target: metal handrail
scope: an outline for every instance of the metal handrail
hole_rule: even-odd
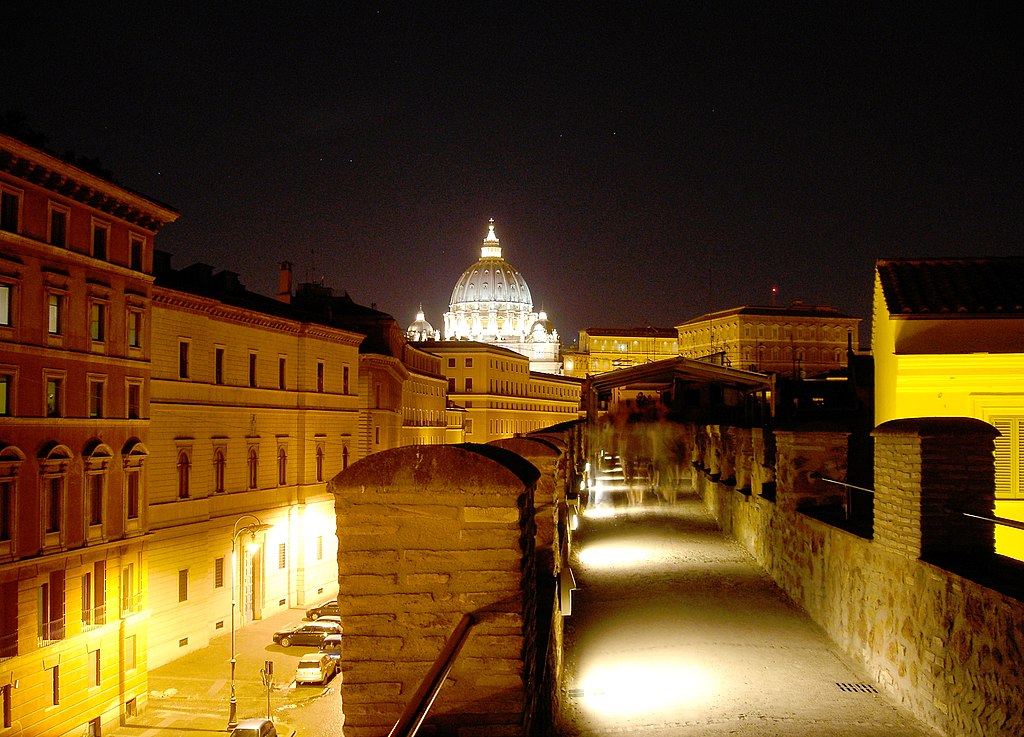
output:
[[[421,683],[412,699],[390,731],[388,737],[414,737],[429,711],[468,636],[470,629],[479,622],[477,616],[468,612],[462,617],[440,653]]]
[[[816,472],[812,472],[811,478],[853,489],[873,494],[875,493],[873,489],[862,487],[845,482],[832,479],[822,476]]]
[[[950,507],[946,507],[946,511],[951,513],[960,514],[966,517],[972,518],[1005,526],[1020,530],[1024,530],[1024,522],[1009,519],[1001,517],[987,515],[983,515],[963,510]]]
[[[1004,526],[1019,530],[1024,530],[1024,522],[996,516],[992,515],[983,515],[947,506],[944,510],[950,513],[963,515],[963,516]],[[875,493],[873,489],[869,489],[844,482],[827,478],[815,472],[810,475],[815,479],[853,489],[873,494]]]

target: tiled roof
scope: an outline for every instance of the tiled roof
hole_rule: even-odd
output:
[[[946,316],[960,315],[983,316],[1011,316],[1024,317],[1024,258],[1014,257],[992,258],[904,259],[878,259],[876,266],[888,310],[890,315]]]

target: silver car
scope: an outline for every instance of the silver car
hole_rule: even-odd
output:
[[[301,656],[297,668],[295,679],[295,683],[317,683],[326,684],[329,679],[334,676],[337,667],[335,660],[326,653],[311,653]]]
[[[270,720],[263,718],[249,718],[241,721],[237,725],[230,733],[230,737],[278,737],[278,733],[274,724]]]

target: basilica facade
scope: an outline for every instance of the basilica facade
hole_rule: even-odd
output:
[[[456,283],[451,295],[449,310],[445,313],[443,330],[435,330],[426,320],[422,309],[407,331],[409,341],[474,341],[507,348],[528,357],[531,371],[555,374],[562,374],[558,333],[543,311],[535,312],[531,292],[521,273],[502,257],[502,250],[491,218],[487,234],[483,241],[480,258],[466,269]]]

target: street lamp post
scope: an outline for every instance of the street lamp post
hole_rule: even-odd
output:
[[[236,543],[239,536],[247,533],[251,539],[251,544],[255,544],[255,533],[271,528],[270,524],[265,524],[256,516],[252,514],[244,514],[234,522],[231,544],[231,648],[230,671],[230,692],[228,729],[233,729],[237,724],[237,706],[235,686],[235,669],[236,663],[235,640],[235,615],[237,584],[237,561],[235,553]],[[240,527],[238,524],[246,520],[250,521]]]

